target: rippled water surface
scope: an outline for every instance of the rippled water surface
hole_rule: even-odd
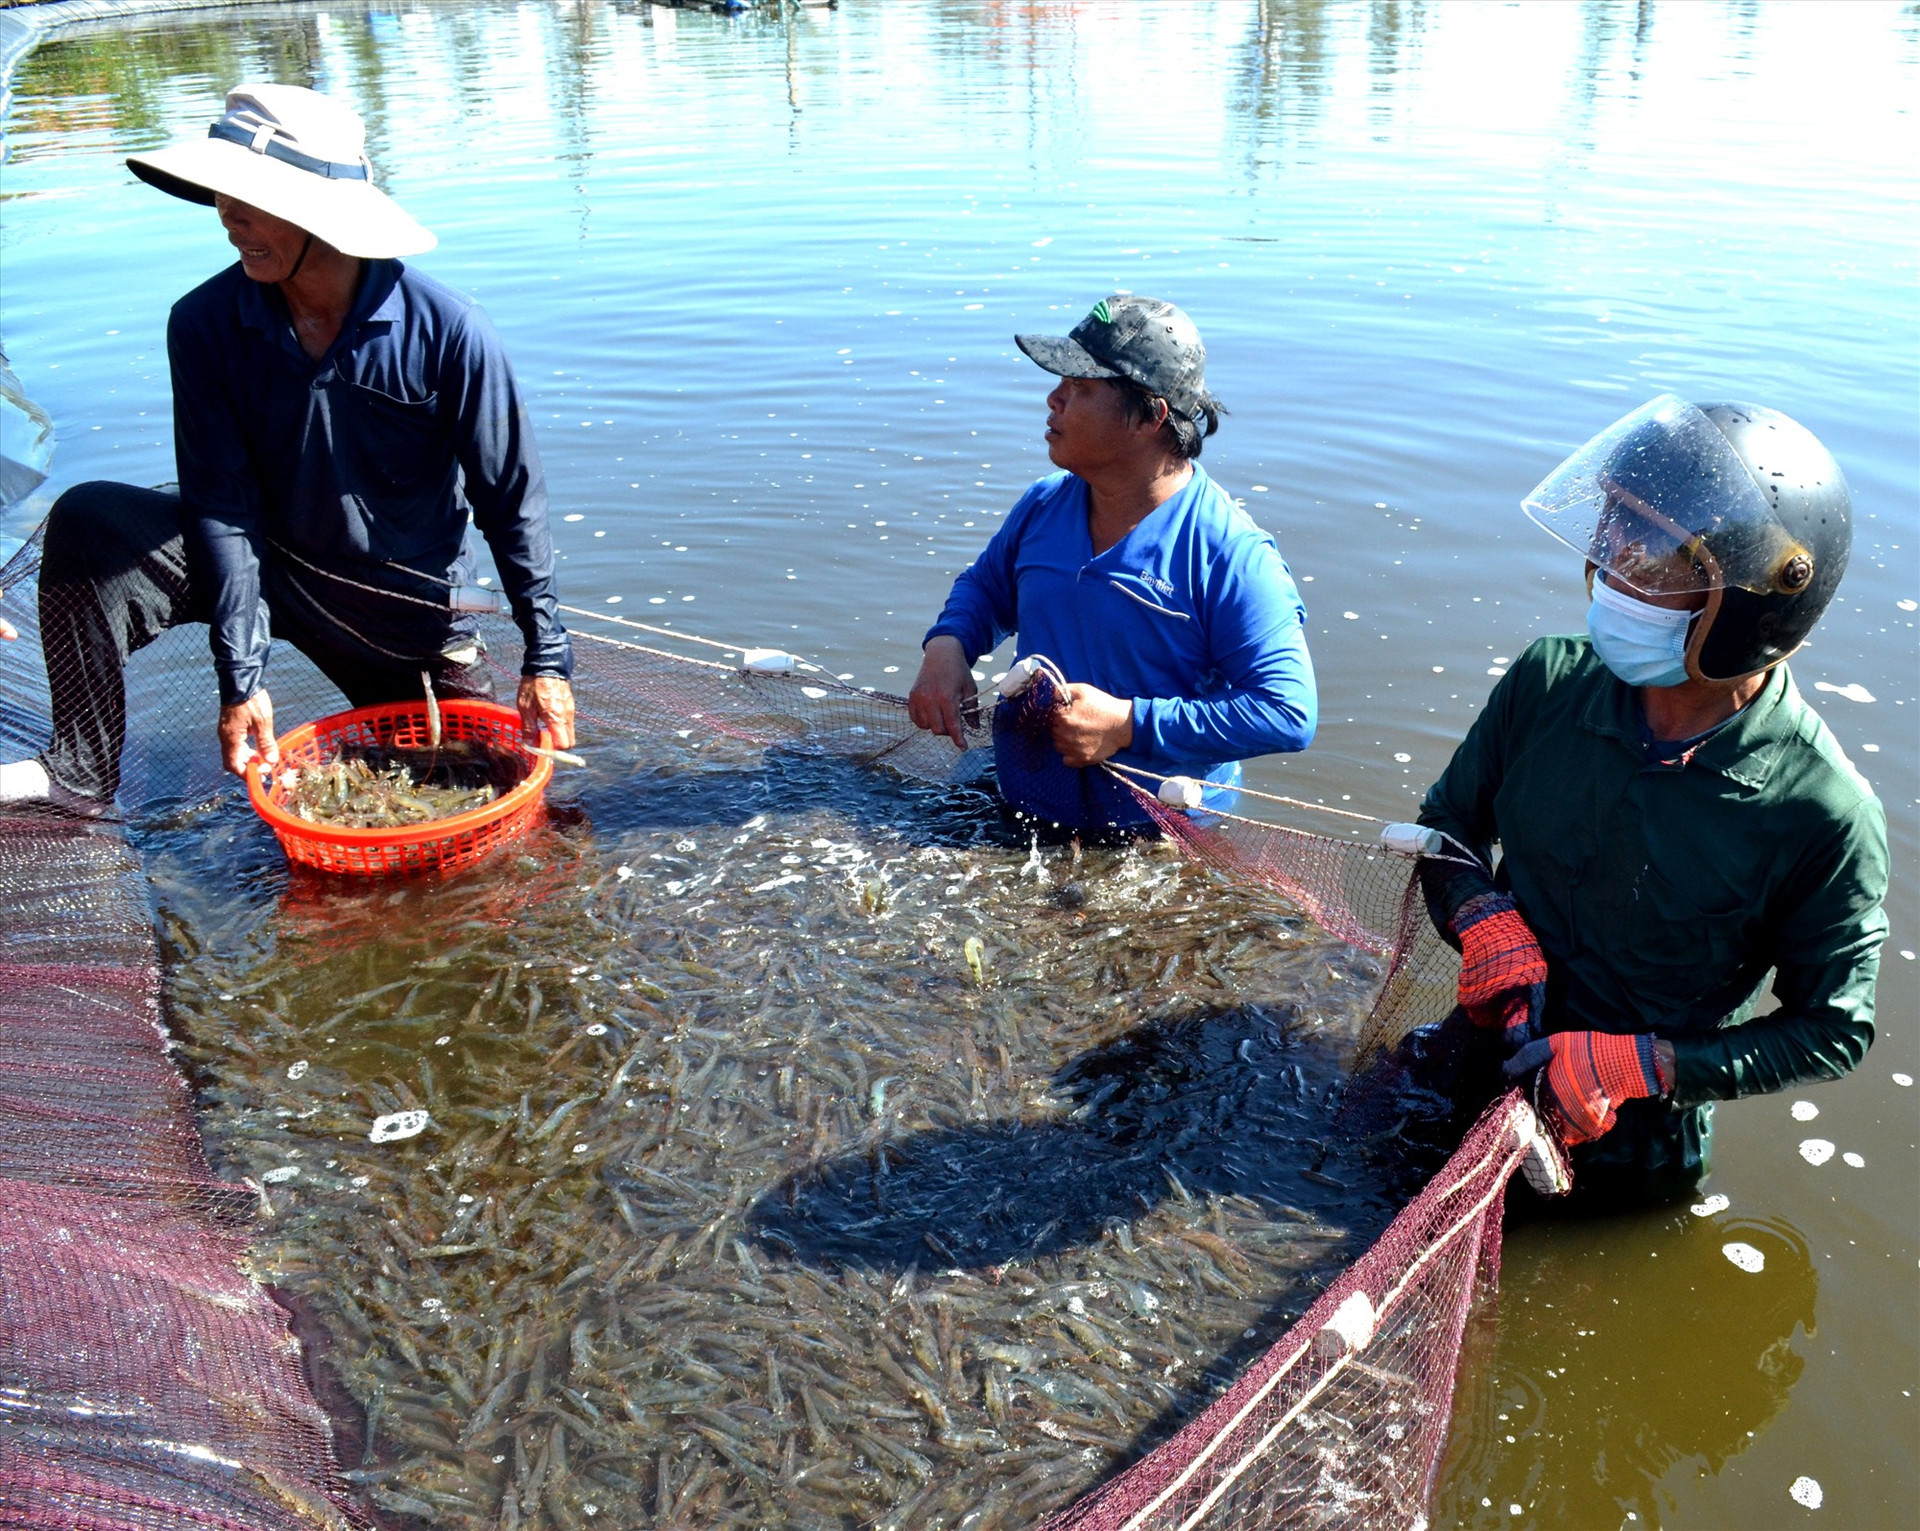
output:
[[[1890,808],[1896,871],[1878,1045],[1845,1082],[1721,1108],[1713,1184],[1726,1209],[1514,1232],[1498,1311],[1476,1335],[1436,1520],[1443,1525],[1796,1524],[1795,1479],[1816,1478],[1832,1525],[1899,1524],[1916,1495],[1915,1112],[1916,923],[1920,316],[1913,110],[1920,28],[1901,6],[1028,3],[855,0],[734,20],[623,4],[265,7],[77,30],[43,44],[15,68],[0,211],[0,326],[12,364],[61,433],[51,490],[87,477],[172,478],[163,328],[167,304],[227,258],[212,216],[153,194],[124,171],[123,155],[202,128],[231,81],[269,75],[343,92],[367,115],[385,184],[443,240],[421,265],[487,304],[531,397],[552,489],[566,600],[812,654],[860,683],[901,690],[947,584],[1037,472],[1044,379],[1010,344],[1013,329],[1064,329],[1114,287],[1171,297],[1195,315],[1230,416],[1204,461],[1279,539],[1307,595],[1326,720],[1312,752],[1250,773],[1255,784],[1398,817],[1437,771],[1499,669],[1531,636],[1580,626],[1580,570],[1518,515],[1517,499],[1576,442],[1660,389],[1776,404],[1831,444],[1855,489],[1858,540],[1843,596],[1793,670]],[[231,801],[153,838],[157,867],[195,866],[195,887],[162,885],[184,1006],[290,944],[313,976],[286,1013],[303,1028],[436,951],[506,1005],[577,976],[480,938],[429,898],[403,940],[386,916],[289,892],[265,834]],[[542,868],[590,864],[554,907],[635,935],[644,955],[597,972],[668,989],[701,1027],[694,974],[657,975],[685,889],[646,904],[613,869],[711,835],[711,803],[673,824],[634,806],[659,784],[605,772],[574,790],[586,819],[546,847]],[[440,1050],[402,1027],[351,1044],[428,1058],[433,1081],[353,1055],[307,1061],[360,1109],[432,1087],[477,1112],[538,1036]],[[194,1044],[247,1087],[212,1098],[208,1131],[234,1163],[257,1169],[282,1144],[287,1034],[255,1017],[231,1048],[211,1023]],[[866,807],[849,822],[784,799],[777,829],[809,863],[848,843],[875,857],[933,807]],[[1022,1089],[1128,1030],[1053,1026],[1037,976],[1027,1003],[996,1005],[1023,1029]],[[1050,903],[1008,949],[1060,955],[1080,995],[1124,979]],[[726,1062],[737,1108],[823,1132],[779,1083]],[[1299,1003],[1270,975],[1240,970],[1246,1004]],[[320,953],[332,922],[359,932],[359,954]],[[422,1218],[465,1191],[418,1181]],[[962,889],[954,929],[1001,905]],[[698,1035],[676,1043],[690,1072],[716,1056]],[[1815,1136],[1843,1151],[1816,1167],[1797,1148]],[[1723,1255],[1731,1242],[1763,1253],[1757,1274]],[[1011,1086],[984,1057],[981,1090]]]

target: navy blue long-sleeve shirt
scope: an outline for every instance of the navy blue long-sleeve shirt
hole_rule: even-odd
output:
[[[210,591],[211,643],[223,704],[242,702],[263,687],[271,640],[269,593],[341,650],[381,667],[427,665],[474,630],[473,619],[450,611],[447,586],[474,583],[468,516],[486,538],[526,646],[523,674],[569,676],[570,641],[558,617],[544,477],[511,369],[490,322],[472,301],[397,261],[368,261],[353,307],[328,353],[316,362],[302,351],[277,288],[262,287],[234,265],[180,299],[168,326],[178,472],[193,570]]]
[[[1069,472],[1049,475],[1030,487],[976,561],[957,578],[939,619],[925,637],[955,636],[972,662],[1017,631],[1021,654],[1045,653],[1069,678],[1133,702],[1133,741],[1114,760],[1156,773],[1201,775],[1220,787],[1238,784],[1242,758],[1307,748],[1317,725],[1317,694],[1298,590],[1274,542],[1195,463],[1190,481],[1105,552],[1095,553],[1090,539],[1087,484]]]

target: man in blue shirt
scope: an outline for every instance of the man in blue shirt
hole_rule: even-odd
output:
[[[439,696],[492,696],[492,682],[463,589],[475,584],[468,517],[487,539],[526,646],[517,703],[526,728],[548,727],[560,748],[572,743],[571,648],[557,611],[543,474],[510,366],[480,309],[394,258],[431,250],[435,238],[372,185],[360,119],[345,106],[304,88],[266,84],[236,88],[207,138],[130,159],[131,169],[159,189],[215,209],[241,259],[179,301],[168,322],[179,495],[108,483],[81,484],[59,498],[46,525],[39,598],[55,735],[42,757],[0,766],[0,801],[40,800],[91,815],[112,805],[125,729],[123,666],[129,655],[175,624],[206,620],[220,692],[219,740],[226,768],[240,774],[253,753],[276,758],[266,663],[275,636],[302,650],[357,707],[421,696],[423,671]]]
[[[1022,497],[979,558],[959,577],[923,645],[924,661],[909,698],[912,721],[964,745],[964,722],[976,704],[972,663],[1016,632],[1021,656],[1045,655],[1067,684],[1044,718],[1039,760],[1031,748],[1008,750],[1008,731],[996,729],[1000,788],[1012,805],[1073,826],[1143,821],[1140,806],[1094,767],[1107,760],[1163,776],[1200,777],[1222,789],[1237,785],[1245,756],[1305,749],[1316,731],[1317,697],[1298,590],[1273,541],[1203,472],[1196,460],[1221,411],[1204,386],[1205,345],[1184,312],[1159,300],[1119,294],[1101,301],[1068,337],[1015,336],[1023,352],[1061,380],[1048,396],[1046,441],[1058,473],[1042,478]],[[1061,790],[1064,772],[1081,773],[1072,790]]]

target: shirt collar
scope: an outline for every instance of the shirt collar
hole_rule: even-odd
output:
[[[1776,665],[1767,675],[1761,693],[1693,752],[1688,763],[1717,773],[1737,783],[1757,789],[1763,786],[1781,751],[1798,730],[1806,709],[1785,664]],[[1581,716],[1582,727],[1616,740],[1638,760],[1643,759],[1641,721],[1633,689],[1599,665],[1598,682]]]
[[[398,288],[403,266],[398,260],[368,260],[355,300],[341,331],[343,335],[369,323],[399,321],[403,316],[404,300]],[[277,286],[270,287],[247,278],[239,294],[239,318],[243,327],[272,335],[287,335],[291,345],[290,319],[286,303]]]
[[[1117,542],[1100,554],[1090,556],[1090,563],[1103,563],[1109,560],[1122,561],[1131,556],[1127,551],[1147,528],[1150,540],[1158,537],[1160,528],[1191,505],[1199,504],[1210,482],[1199,462],[1190,460],[1191,472],[1187,483],[1156,507]],[[1084,481],[1073,476],[1082,496],[1082,519],[1090,508],[1090,491]]]

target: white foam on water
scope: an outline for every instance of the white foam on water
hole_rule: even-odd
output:
[[[290,1080],[297,1080],[305,1076],[310,1066],[308,1060],[303,1059],[295,1062],[289,1066],[286,1072],[286,1077]]]
[[[1826,1139],[1810,1138],[1801,1142],[1797,1148],[1803,1160],[1816,1167],[1823,1165],[1831,1159],[1835,1151],[1835,1145]]]
[[[1802,1475],[1794,1480],[1788,1490],[1789,1496],[1797,1503],[1809,1509],[1817,1509],[1821,1507],[1824,1497],[1823,1489],[1818,1481],[1808,1476]]]
[[[410,1139],[422,1133],[430,1123],[429,1112],[416,1109],[386,1114],[376,1118],[369,1132],[369,1139],[376,1144]]]
[[[297,1178],[300,1173],[300,1166],[289,1164],[277,1167],[264,1173],[260,1179],[266,1184],[280,1184]]]
[[[1722,1252],[1731,1263],[1744,1272],[1757,1274],[1764,1270],[1765,1258],[1762,1251],[1743,1241],[1732,1241],[1723,1245]]]
[[[1707,1217],[1726,1210],[1730,1205],[1730,1198],[1723,1194],[1716,1193],[1707,1197],[1702,1201],[1691,1206],[1690,1210],[1694,1216]]]
[[[1876,701],[1876,696],[1860,683],[1849,683],[1845,685],[1836,685],[1825,681],[1815,682],[1815,690],[1833,694],[1856,703],[1869,704]]]
[[[1842,1161],[1851,1168],[1864,1168],[1865,1162],[1864,1157],[1855,1152],[1850,1151],[1842,1154]]]
[[[1817,1105],[1809,1101],[1797,1100],[1790,1107],[1791,1116],[1795,1121],[1802,1122],[1811,1121],[1819,1115],[1819,1109]]]

